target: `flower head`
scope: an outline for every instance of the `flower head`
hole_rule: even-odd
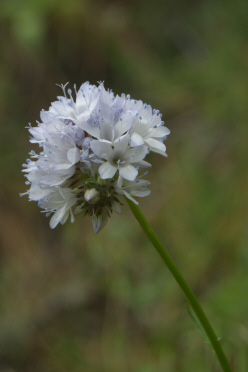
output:
[[[170,132],[165,126],[158,111],[140,101],[132,100],[129,95],[115,96],[112,92],[105,89],[102,82],[98,87],[85,82],[77,92],[75,86],[75,99],[70,89],[66,90],[66,85],[61,85],[65,96],[59,96],[57,101],[53,102],[48,111],[42,110],[40,115],[41,120],[36,127],[29,126],[29,131],[32,136],[29,142],[39,144],[42,150],[38,155],[32,150],[23,170],[27,179],[26,184],[30,185],[29,191],[21,195],[28,194],[30,200],[38,201],[38,205],[43,209],[47,216],[53,214],[50,221],[50,227],[54,228],[59,223],[64,223],[70,215],[74,222],[74,215],[81,213],[92,217],[94,230],[97,234],[106,223],[113,211],[121,213],[121,198],[124,196],[137,203],[133,197],[143,197],[149,195],[150,191],[147,187],[151,182],[141,179],[142,171],[151,167],[144,159],[151,150],[166,157],[166,148],[163,142]]]

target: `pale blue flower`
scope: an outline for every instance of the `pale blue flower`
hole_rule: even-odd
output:
[[[70,89],[66,89],[66,85],[61,85],[65,96],[59,96],[57,101],[53,102],[47,111],[42,110],[40,114],[41,122],[37,122],[37,127],[29,126],[29,131],[32,136],[30,142],[40,145],[41,153],[30,152],[30,158],[23,166],[29,189],[26,193],[30,200],[38,201],[38,205],[43,209],[47,216],[51,216],[50,225],[52,229],[59,223],[63,224],[70,215],[73,223],[75,214],[81,213],[92,217],[93,226],[96,233],[100,231],[106,223],[113,211],[121,214],[121,205],[120,198],[124,196],[137,203],[134,197],[144,197],[150,195],[149,182],[140,178],[145,170],[152,166],[145,159],[150,150],[166,157],[166,148],[163,142],[170,132],[164,125],[160,113],[142,102],[131,99],[128,95],[115,96],[113,92],[105,89],[102,82],[99,86],[91,85],[86,81],[78,90],[74,87],[75,92],[74,99]]]

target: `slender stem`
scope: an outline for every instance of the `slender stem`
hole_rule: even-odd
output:
[[[139,207],[130,200],[126,198],[130,208],[146,235],[153,245],[172,274],[182,290],[187,300],[193,309],[200,322],[206,333],[212,346],[216,353],[218,359],[222,367],[224,372],[231,372],[231,368],[223,351],[220,343],[208,319],[203,310],[192,291],[183,277],[181,273],[168,254],[141,211]]]

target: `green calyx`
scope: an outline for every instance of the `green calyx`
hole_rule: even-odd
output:
[[[78,199],[76,206],[75,214],[82,213],[85,215],[96,216],[97,217],[107,212],[110,217],[113,211],[113,204],[117,203],[121,204],[117,197],[117,194],[114,187],[114,180],[103,180],[98,177],[97,179],[88,179],[82,184],[76,186],[73,190]]]

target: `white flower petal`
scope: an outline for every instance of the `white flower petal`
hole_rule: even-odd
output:
[[[105,158],[111,155],[113,151],[111,145],[111,143],[107,141],[103,140],[92,140],[90,144],[90,146],[93,151],[97,156]],[[106,156],[103,156],[104,155]]]
[[[62,218],[61,217],[60,224],[64,225],[67,220],[70,214],[70,210],[67,210]],[[71,219],[71,222],[74,222],[74,219]]]
[[[151,137],[158,138],[164,137],[170,134],[170,130],[166,127],[162,126],[158,126],[160,127],[154,128],[152,129],[151,133]]]
[[[143,160],[142,160],[137,163],[141,169],[148,169],[152,167],[153,166],[149,163]]]
[[[114,121],[114,110],[113,110],[106,104],[101,101],[103,100],[101,100],[99,105],[100,109],[98,110],[99,114],[99,120],[100,122],[104,122],[109,125],[113,125]]]
[[[131,128],[132,124],[132,121],[133,117],[131,112],[127,112],[121,116],[119,120],[114,127],[115,137],[116,139],[120,137]]]
[[[130,136],[131,135],[127,134],[123,136],[118,138],[118,139],[114,141],[114,149],[118,151],[119,154],[123,154],[123,156],[126,152],[128,147]]]
[[[75,148],[69,149],[67,153],[67,158],[70,163],[73,164],[77,163],[80,159],[80,152],[78,148],[76,146]]]
[[[128,158],[130,163],[138,162],[142,160],[143,160],[146,155],[148,150],[147,146],[138,146],[140,147],[135,147],[128,150],[127,153],[127,158]]]
[[[145,140],[146,144],[148,145],[150,150],[154,152],[158,153],[164,156],[167,156],[166,151],[166,146],[161,142],[157,140],[152,138],[149,138]]]
[[[82,84],[77,93],[76,104],[77,111],[79,115],[84,114],[87,110],[89,113],[93,111],[97,104],[100,96],[100,93],[96,86],[92,85],[88,84],[90,83],[88,82]]]
[[[145,197],[149,195],[150,195],[151,191],[151,190],[144,188],[142,189],[135,189],[131,190],[131,195],[141,197]]]
[[[124,167],[120,167],[119,172],[120,174],[123,178],[128,180],[131,181],[135,180],[138,174],[138,170],[130,164]]]
[[[109,179],[113,177],[117,171],[117,167],[114,166],[107,162],[104,162],[99,168],[99,172],[101,179]]]
[[[104,122],[101,122],[100,125],[100,138],[111,142],[114,140],[114,130],[112,126],[108,123]]]
[[[41,187],[34,183],[32,183],[29,192],[29,196],[30,200],[38,201],[38,200],[49,197],[49,195],[53,192],[53,188],[49,187],[49,186],[41,188]]]
[[[84,122],[79,123],[80,128],[81,128],[86,132],[93,137],[94,137],[98,139],[100,138],[100,131],[99,127],[91,124],[86,121]]]
[[[56,101],[52,103],[52,107],[57,113],[59,117],[75,118],[76,117],[75,114],[73,107],[71,105],[69,100],[65,99],[65,97],[59,97],[60,101]]]
[[[143,137],[139,134],[135,132],[133,133],[132,133],[131,137],[131,141],[130,143],[131,147],[140,146],[144,144],[145,143]]]
[[[123,189],[123,194],[129,199],[137,205],[140,204],[133,198],[132,197],[129,193],[124,190]]]
[[[66,208],[66,206],[65,206],[61,208],[56,211],[52,217],[50,221],[50,228],[53,229],[60,223],[63,218],[65,214],[66,213],[68,212]]]

